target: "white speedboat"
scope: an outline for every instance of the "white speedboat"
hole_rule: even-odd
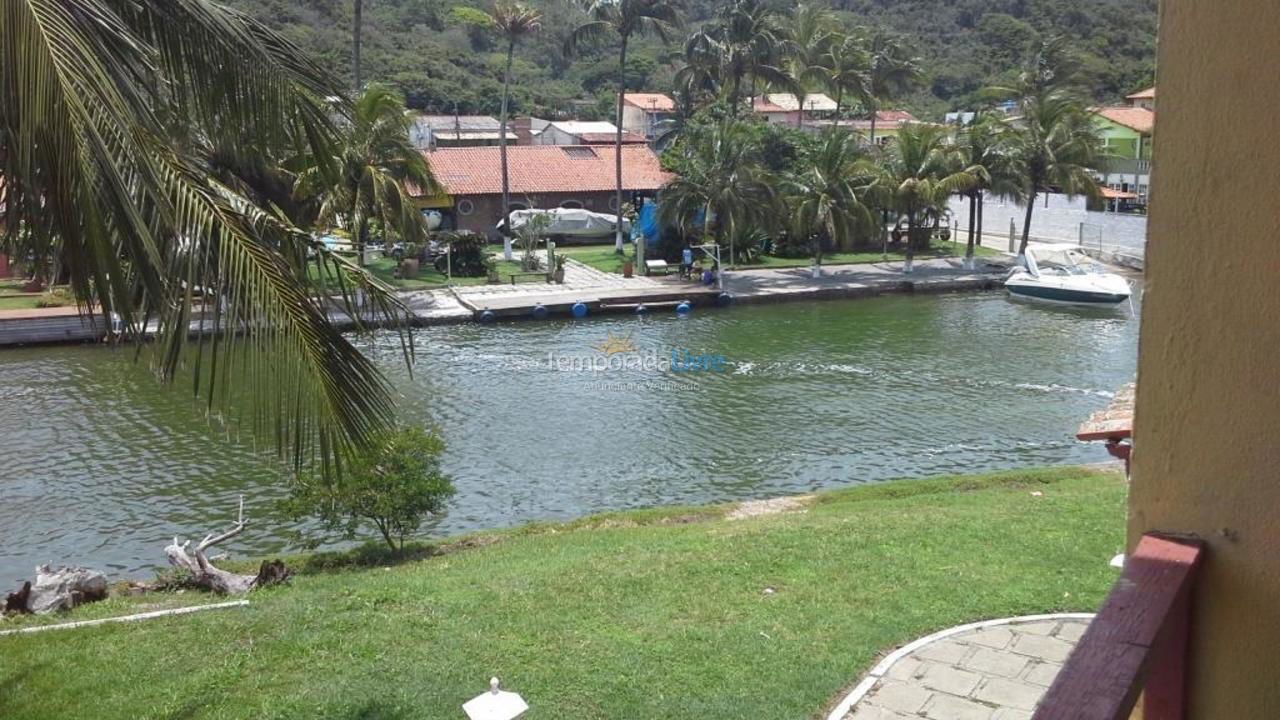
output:
[[[1120,304],[1130,297],[1131,289],[1127,281],[1119,275],[1109,272],[1071,244],[1046,244],[1027,248],[1024,266],[1015,268],[1005,282],[1005,287],[1012,297],[1062,304],[1097,306]]]

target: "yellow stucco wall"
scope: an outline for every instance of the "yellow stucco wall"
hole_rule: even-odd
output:
[[[1280,718],[1280,446],[1280,144],[1275,131],[1280,112],[1280,2],[1272,0],[1162,0],[1158,72],[1162,106],[1149,228],[1146,287],[1141,334],[1129,530],[1130,547],[1148,529],[1196,534],[1209,543],[1209,557],[1198,589],[1192,652],[1191,702],[1193,719]]]

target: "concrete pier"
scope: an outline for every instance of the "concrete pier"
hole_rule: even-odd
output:
[[[494,285],[406,292],[400,295],[411,313],[411,325],[428,326],[475,321],[485,309],[502,318],[530,318],[535,305],[544,305],[552,315],[567,315],[577,301],[586,304],[590,314],[633,311],[638,304],[664,308],[685,300],[697,306],[715,305],[720,289],[674,276],[625,278],[581,266],[573,284],[559,285],[542,284]],[[980,291],[1000,288],[1008,263],[980,257],[976,270],[966,270],[960,258],[917,260],[911,274],[904,273],[901,261],[866,264],[823,266],[821,277],[813,278],[809,267],[744,269],[726,272],[725,289],[736,302],[748,304],[869,297],[892,293]],[[73,307],[0,312],[0,346],[96,342],[106,338],[109,330],[100,318],[81,318]],[[350,318],[335,313],[331,318],[341,329],[355,327]]]

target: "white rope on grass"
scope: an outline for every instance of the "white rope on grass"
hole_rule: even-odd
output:
[[[235,601],[155,611],[130,615],[64,623],[48,625],[41,625],[16,629],[0,631],[0,636],[37,633],[50,630],[76,628],[100,625],[109,623],[138,621],[168,616],[182,615],[205,610],[219,609],[249,606],[249,600]]]

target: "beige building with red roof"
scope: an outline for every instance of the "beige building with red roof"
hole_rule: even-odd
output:
[[[604,213],[616,213],[615,182],[616,147],[606,145],[519,145],[507,147],[511,204],[513,209],[581,208]],[[441,210],[444,228],[478,232],[496,238],[496,226],[502,215],[501,199],[502,179],[499,147],[469,147],[465,148],[443,148],[423,154],[443,192],[439,195],[419,197],[419,206]],[[673,177],[662,170],[657,155],[645,145],[624,145],[622,151],[624,202],[651,197]]]
[[[674,117],[676,112],[676,106],[672,97],[659,93],[625,93],[623,105],[623,130],[648,140],[654,139],[661,123]]]
[[[1154,111],[1155,109],[1156,89],[1154,86],[1127,96],[1126,98],[1129,102],[1130,106],[1146,108],[1146,109]]]

